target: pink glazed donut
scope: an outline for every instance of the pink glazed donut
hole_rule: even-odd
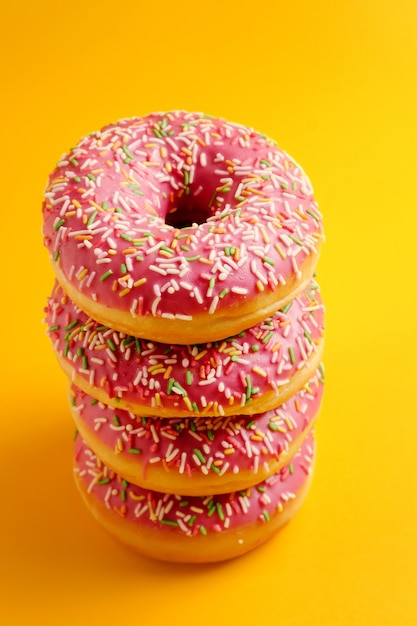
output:
[[[119,476],[101,461],[79,436],[76,438],[74,471],[76,484],[87,507],[98,522],[113,536],[145,556],[167,561],[180,562],[216,562],[237,557],[255,548],[270,538],[292,518],[300,507],[310,487],[315,451],[315,443],[312,432],[291,460],[277,473],[253,487],[221,495],[189,496],[166,494],[135,486]]]
[[[108,466],[131,483],[153,490],[182,495],[216,494],[245,489],[264,480],[281,469],[297,451],[315,423],[319,413],[324,386],[323,369],[321,365],[314,375],[304,387],[281,406],[271,411],[253,416],[232,416],[228,418],[177,418],[165,419],[138,416],[120,409],[114,409],[94,399],[72,385],[70,392],[70,406],[77,429],[83,439]]]
[[[99,324],[76,306],[57,283],[48,302],[46,314],[47,331],[59,363],[70,379],[81,389],[103,403],[128,410],[140,416],[176,417],[245,415],[265,412],[283,403],[303,386],[313,375],[321,360],[324,340],[324,309],[317,284],[313,280],[307,289],[271,317],[235,336],[216,342],[194,345],[160,343],[133,337]]]
[[[57,278],[73,301],[100,323],[134,336],[167,343],[198,343],[222,339],[258,323],[275,312],[306,287],[314,272],[323,235],[322,220],[308,179],[300,167],[271,140],[249,128],[199,113],[173,111],[119,121],[85,137],[61,159],[49,178],[43,207],[44,239]]]

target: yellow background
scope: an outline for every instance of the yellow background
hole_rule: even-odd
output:
[[[0,614],[6,625],[103,624],[177,625],[248,624],[296,626],[409,626],[417,624],[417,429],[416,390],[417,76],[417,5],[415,0],[302,0],[298,2],[227,0],[168,2],[41,1],[23,3],[18,1],[1,9],[0,26],[2,78],[0,154],[1,164],[1,376],[0,495]],[[307,501],[293,522],[264,547],[238,560],[215,566],[170,566],[132,555],[106,535],[85,510],[73,484],[71,466],[73,428],[66,404],[66,382],[53,356],[41,322],[44,303],[53,279],[41,238],[41,198],[47,175],[62,154],[84,134],[118,118],[174,108],[198,110],[252,126],[272,137],[307,169],[325,218],[327,241],[320,260],[319,275],[327,308],[326,396],[318,428],[318,459],[313,486]]]

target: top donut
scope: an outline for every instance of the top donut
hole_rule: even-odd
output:
[[[165,343],[198,343],[218,340],[236,334],[273,314],[307,286],[314,272],[323,235],[322,220],[308,179],[302,169],[270,139],[249,128],[199,113],[174,111],[121,120],[85,137],[61,159],[49,177],[43,205],[44,239],[57,278],[71,299],[92,318],[121,332]]]

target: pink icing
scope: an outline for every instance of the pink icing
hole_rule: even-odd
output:
[[[140,526],[156,527],[161,531],[168,531],[190,535],[218,533],[225,529],[239,528],[252,523],[267,523],[272,516],[282,511],[287,502],[295,498],[311,472],[315,451],[314,436],[310,434],[294,457],[282,470],[252,488],[227,494],[208,496],[184,496],[160,493],[129,484],[104,465],[78,435],[75,444],[75,471],[84,482],[88,492],[116,514]]]
[[[119,121],[85,137],[61,159],[49,178],[43,207],[45,244],[66,280],[93,300],[113,309],[131,312],[133,316],[149,315],[172,319],[189,320],[197,313],[212,313],[235,306],[263,290],[277,290],[291,278],[298,278],[303,261],[313,253],[322,237],[322,223],[309,181],[300,167],[270,139],[246,127],[196,113],[175,111]]]
[[[317,284],[311,281],[310,286],[283,309],[271,317],[231,338],[212,343],[196,345],[164,344],[131,337],[99,324],[74,305],[56,283],[46,309],[46,322],[54,350],[59,357],[78,378],[77,384],[94,395],[97,388],[104,390],[107,402],[114,399],[130,406],[135,413],[165,416],[162,409],[169,409],[174,416],[199,415],[249,414],[260,411],[251,410],[251,402],[271,391],[279,404],[280,388],[309,363],[309,358],[317,353],[317,344],[323,336],[324,310]],[[80,381],[84,381],[89,389],[84,388]]]
[[[305,387],[276,409],[253,416],[235,416],[228,418],[211,418],[203,417],[167,419],[139,417],[127,411],[112,408],[96,400],[73,385],[70,392],[70,403],[87,431],[95,432],[114,460],[113,468],[122,471],[118,465],[121,458],[133,459],[137,465],[137,477],[133,482],[142,486],[146,483],[148,466],[167,469],[171,479],[178,485],[187,485],[196,473],[206,475],[208,483],[215,485],[218,477],[227,475],[234,476],[245,469],[253,473],[254,483],[260,470],[270,474],[269,464],[271,460],[279,461],[283,454],[287,453],[290,445],[309,429],[319,410],[323,393],[323,371],[321,366]]]

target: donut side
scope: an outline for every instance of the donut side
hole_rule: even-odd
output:
[[[281,406],[268,412],[252,416],[233,416],[226,418],[180,418],[164,419],[148,417],[138,417],[131,413],[104,405],[72,385],[69,396],[71,411],[77,430],[85,441],[106,464],[131,483],[153,490],[194,496],[203,493],[207,495],[225,493],[250,487],[276,473],[292,458],[312,429],[319,415],[324,386],[323,371],[321,366],[304,387]]]
[[[132,486],[108,469],[80,439],[76,440],[74,470],[75,481],[84,502],[98,523],[115,538],[145,556],[165,561],[197,563],[222,561],[240,556],[261,545],[292,519],[301,506],[308,492],[312,478],[315,450],[314,438],[311,434],[290,463],[278,473],[254,487],[237,492],[216,496],[184,497],[158,493]]]
[[[114,407],[120,407],[139,415],[166,417],[249,415],[267,411],[281,404],[308,382],[320,364],[324,342],[324,310],[317,284],[313,281],[308,288],[272,317],[234,336],[215,342],[204,344],[163,344],[130,336],[101,325],[75,306],[59,285],[55,286],[46,309],[47,331],[59,363],[72,382],[101,402]]]
[[[105,325],[124,333],[163,343],[195,344],[221,340],[229,336],[237,334],[271,316],[278,310],[285,306],[307,288],[313,277],[318,261],[321,244],[318,241],[315,252],[309,255],[298,269],[297,277],[287,277],[285,284],[280,286],[279,291],[259,287],[259,292],[247,299],[232,298],[227,307],[220,307],[213,312],[199,311],[190,316],[185,314],[166,315],[158,314],[154,315],[150,314],[139,315],[135,309],[124,311],[105,304],[101,301],[91,298],[89,294],[80,291],[63,273],[59,264],[52,262],[53,270],[57,279],[74,303],[92,318]]]

